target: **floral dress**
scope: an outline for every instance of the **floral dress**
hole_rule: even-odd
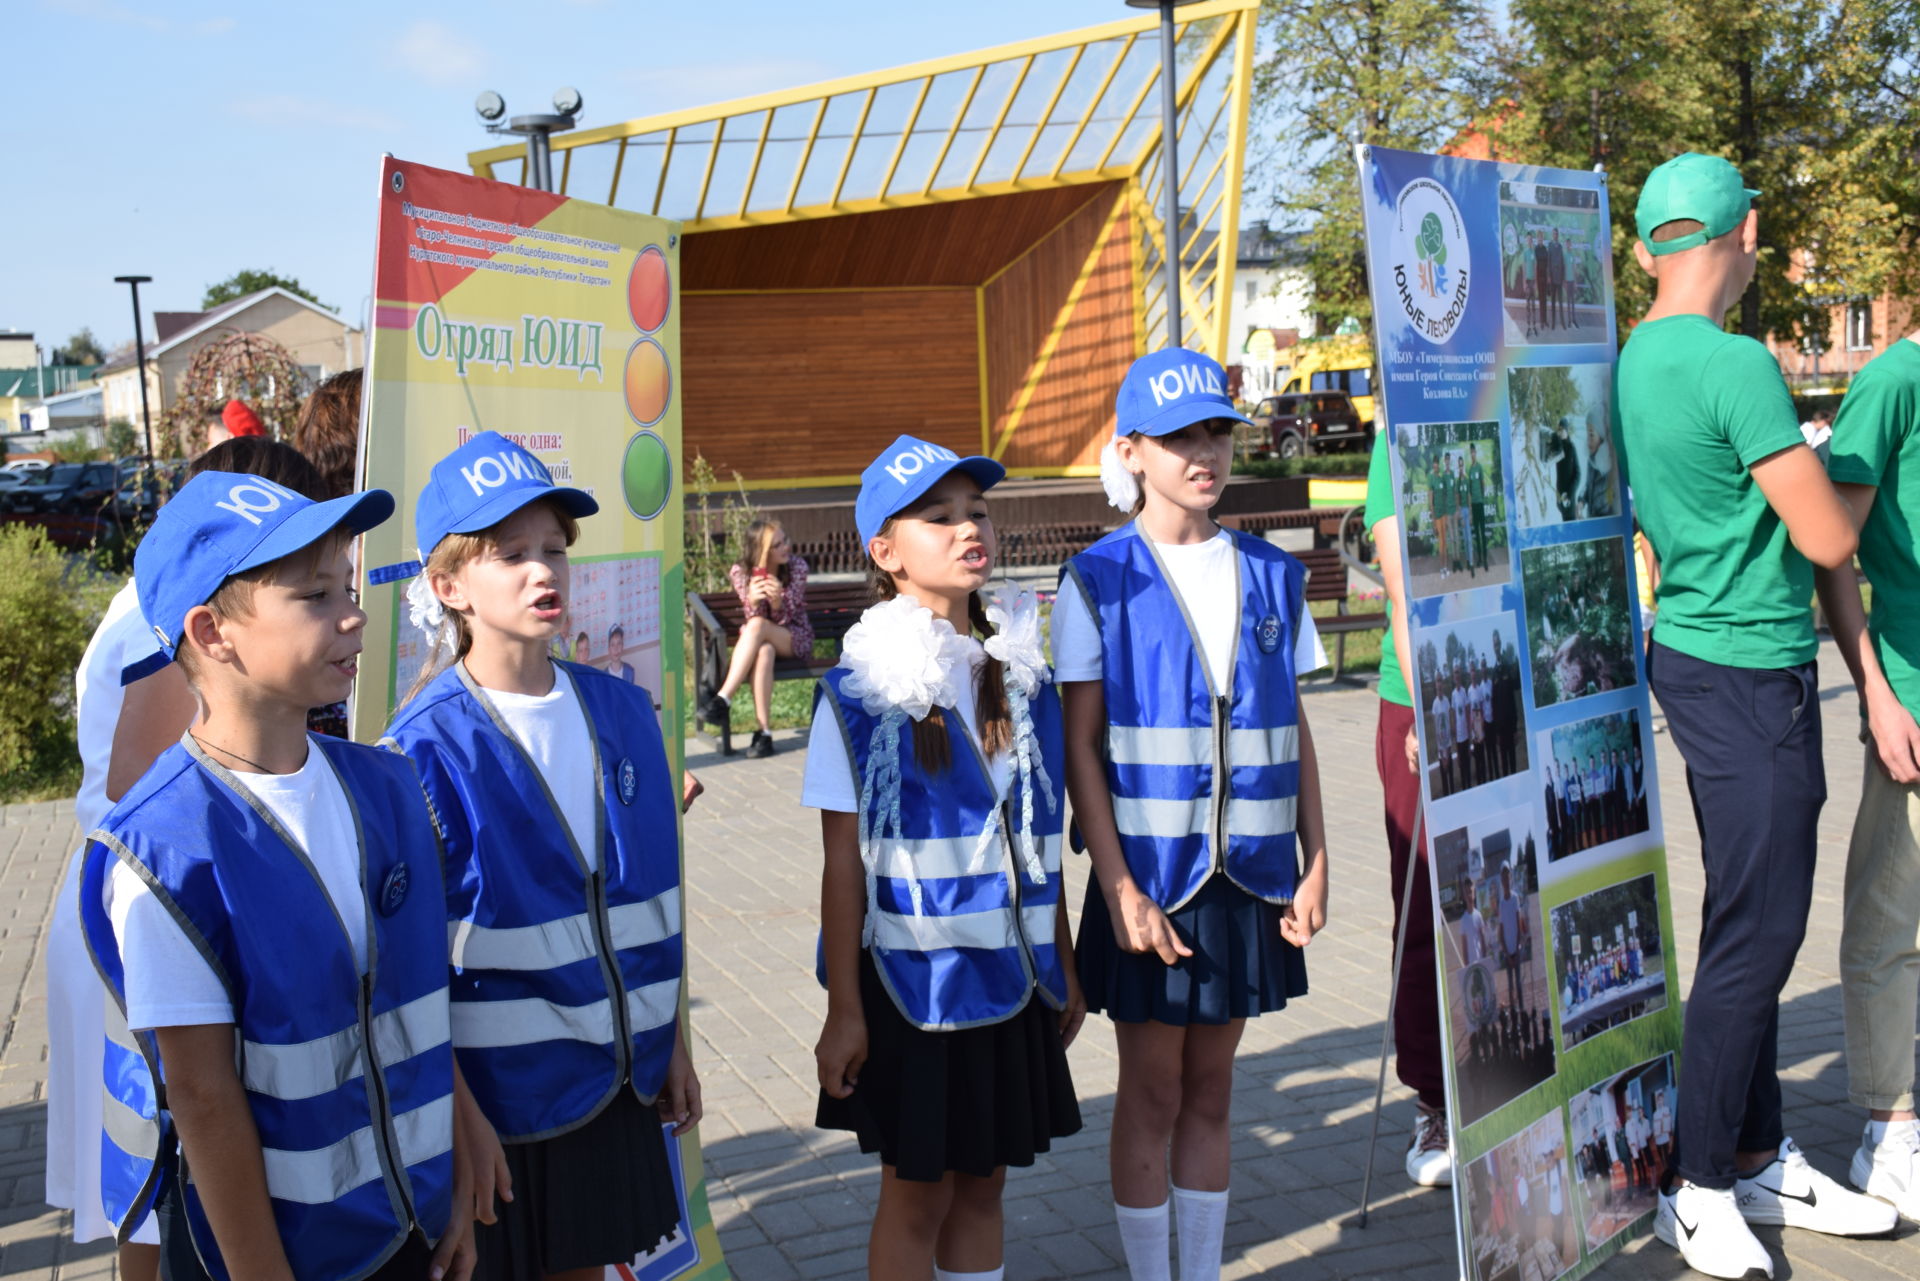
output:
[[[793,658],[809,659],[813,656],[814,634],[805,604],[805,592],[808,570],[807,561],[795,554],[788,562],[789,580],[769,620],[788,629],[792,640]],[[729,567],[729,579],[747,617],[752,617],[759,611],[751,601],[749,592],[750,578],[748,569],[743,564],[736,563]]]

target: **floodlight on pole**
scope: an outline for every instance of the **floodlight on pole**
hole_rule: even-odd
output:
[[[1178,347],[1183,342],[1180,300],[1180,263],[1176,247],[1179,236],[1179,171],[1177,161],[1177,47],[1173,9],[1199,0],[1124,0],[1129,7],[1159,11],[1162,52],[1162,177],[1164,192],[1163,256],[1166,274],[1165,292],[1169,346]]]
[[[151,282],[152,277],[128,275],[116,277],[115,282],[129,285],[132,293],[132,300],[136,348],[136,358],[145,444],[145,461],[150,465],[153,458],[153,446],[148,398],[143,335],[138,295],[139,284]]]
[[[481,93],[474,104],[476,113],[489,133],[521,135],[528,139],[527,186],[550,192],[554,190],[551,163],[550,136],[554,133],[572,129],[583,109],[582,95],[573,87],[562,87],[553,94],[553,113],[514,116],[504,124],[499,123],[506,113],[506,102],[500,94],[491,90]]]

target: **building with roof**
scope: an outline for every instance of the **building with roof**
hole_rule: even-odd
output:
[[[1258,0],[1206,0],[1177,10],[1178,299],[1167,298],[1161,256],[1164,189],[1158,15],[746,99],[560,134],[552,139],[555,184],[564,194],[681,221],[681,378],[685,451],[760,488],[851,484],[871,456],[901,431],[1002,460],[1016,476],[1094,475],[1121,374],[1136,356],[1166,344],[1168,304],[1178,305],[1187,345],[1230,360],[1230,318]],[[527,148],[521,143],[474,152],[469,165],[480,177],[526,182]]]
[[[93,378],[98,366],[66,364],[30,365],[16,368],[0,366],[0,433],[29,430],[32,410],[46,399],[93,386]]]
[[[234,333],[257,333],[271,338],[289,350],[312,380],[365,363],[364,334],[327,309],[277,286],[248,294],[202,312],[155,312],[156,339],[145,351],[149,408],[155,422],[178,397],[182,378],[201,347]],[[135,357],[130,348],[99,369],[105,419],[123,418],[137,425],[141,422],[141,397]]]

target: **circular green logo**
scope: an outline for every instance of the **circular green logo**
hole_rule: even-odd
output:
[[[631,439],[626,449],[621,471],[622,491],[625,502],[634,515],[642,520],[654,520],[664,509],[670,496],[672,484],[672,459],[664,441],[653,432],[641,431]]]
[[[1429,259],[1438,264],[1444,264],[1447,256],[1442,224],[1437,214],[1428,211],[1423,218],[1417,240],[1417,252],[1422,259]]]

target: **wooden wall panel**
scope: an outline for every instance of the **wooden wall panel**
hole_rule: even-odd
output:
[[[682,291],[915,286],[977,286],[1094,197],[1111,184],[1078,185],[930,205],[685,235],[681,251]]]
[[[1094,268],[1020,416],[1013,435],[1000,459],[1010,467],[1054,468],[1097,464],[1099,450],[1112,426],[1114,393],[1134,355],[1132,263],[1127,212],[1120,212]],[[1116,186],[1112,196],[1090,205],[987,288],[985,302],[988,384],[993,440],[997,442],[1013,416],[1023,390],[1075,282],[1099,240],[1100,231],[1123,192]]]
[[[974,289],[939,289],[748,295],[693,295],[682,297],[681,370],[685,461],[702,452],[724,482],[737,469],[748,481],[855,475],[896,435],[910,433],[970,454],[980,452],[980,418]]]

